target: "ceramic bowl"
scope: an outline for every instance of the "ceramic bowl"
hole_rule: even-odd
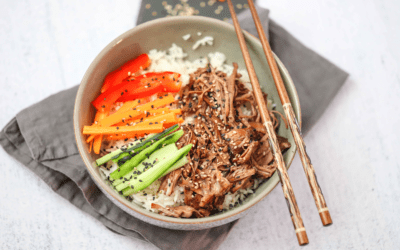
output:
[[[211,52],[219,51],[225,54],[227,58],[227,63],[237,62],[240,68],[246,68],[233,26],[225,22],[215,19],[203,17],[169,17],[159,19],[142,24],[122,34],[105,47],[94,60],[85,73],[77,93],[74,111],[74,127],[77,145],[87,169],[94,181],[106,196],[127,213],[144,221],[165,228],[184,230],[196,230],[209,228],[228,223],[245,215],[248,210],[269,194],[279,181],[277,173],[264,183],[239,206],[227,211],[209,217],[192,219],[172,218],[150,212],[120,196],[103,181],[95,164],[95,160],[98,156],[88,151],[88,146],[82,133],[83,126],[92,124],[94,118],[95,110],[91,103],[99,94],[105,76],[129,60],[136,57],[142,53],[146,53],[153,49],[166,50],[174,43],[183,48],[190,60],[204,56]],[[283,113],[283,109],[270,72],[260,41],[255,37],[244,31],[245,37],[254,66],[262,89],[277,106],[277,110]],[[275,56],[297,118],[301,124],[300,106],[297,93],[289,74],[279,59]],[[193,42],[189,42],[182,39],[184,35],[191,34],[193,38],[198,39],[197,32],[201,32],[203,36],[214,36],[214,46],[202,46],[196,50],[192,50]],[[287,138],[292,146],[284,155],[286,166],[290,166],[296,151],[296,147],[290,131],[281,124],[278,134]]]

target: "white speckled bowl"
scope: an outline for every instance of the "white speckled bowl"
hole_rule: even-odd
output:
[[[210,18],[202,17],[169,17],[147,22],[132,29],[119,36],[103,49],[90,65],[84,76],[77,93],[74,111],[74,127],[78,148],[85,164],[94,181],[107,197],[122,209],[131,215],[149,223],[165,228],[185,230],[198,230],[213,227],[227,223],[244,216],[247,210],[269,194],[279,181],[276,173],[267,181],[262,184],[253,195],[249,196],[243,204],[228,211],[205,218],[190,219],[174,218],[164,216],[150,212],[135,204],[127,201],[113,190],[103,181],[95,164],[95,160],[98,156],[88,151],[88,146],[82,133],[83,126],[92,124],[96,109],[90,104],[99,94],[104,79],[107,74],[131,59],[154,48],[164,50],[169,48],[174,43],[183,48],[191,60],[208,54],[213,51],[219,51],[227,55],[227,63],[237,62],[240,68],[245,68],[244,62],[233,26],[225,22]],[[277,110],[283,113],[283,109],[273,82],[272,77],[259,40],[245,31],[245,36],[252,59],[262,88],[277,105]],[[279,59],[275,57],[298,120],[301,124],[300,106],[296,90],[287,71]],[[186,34],[192,34],[195,38],[198,31],[202,32],[203,36],[209,35],[214,37],[214,46],[204,46],[194,51],[190,48],[194,42],[183,41],[182,36]],[[290,131],[282,124],[279,130],[279,134],[289,139],[292,146],[284,155],[286,166],[289,167],[296,152],[296,148]]]

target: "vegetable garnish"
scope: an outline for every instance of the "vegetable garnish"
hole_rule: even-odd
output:
[[[127,126],[131,125],[136,124],[139,122],[143,122],[147,121],[152,118],[156,116],[165,114],[170,113],[174,113],[175,115],[179,115],[182,113],[181,109],[176,109],[162,108],[158,108],[160,109],[149,110],[148,113],[146,113],[146,118],[134,119],[123,119],[125,120],[115,124],[115,126],[122,126],[126,125]],[[148,114],[149,112],[150,114],[149,116]],[[178,120],[177,121],[180,119],[178,118],[177,117]]]
[[[180,83],[178,83],[180,74],[171,72],[166,72],[162,76],[154,77],[147,77],[146,75],[142,75],[133,79],[128,81],[128,80],[109,88],[103,93],[98,96],[92,103],[98,110],[109,110],[111,107],[117,100],[121,102],[129,101],[134,99],[147,97],[160,92],[171,92],[173,91],[163,91],[166,90],[172,90],[175,92],[179,91],[180,87]]]
[[[90,142],[89,148],[89,152],[91,152],[92,148],[95,153],[98,154],[100,153],[100,150],[103,137],[102,135],[96,136],[92,135],[91,138],[87,138],[91,140],[88,140],[89,144]],[[98,126],[98,122],[108,115],[106,114],[108,113],[104,112],[97,111],[95,117],[93,126]],[[94,142],[93,140],[94,138]]]
[[[157,116],[153,116],[152,118],[147,118],[144,121],[132,122],[134,124],[131,126],[138,125],[145,125],[162,124],[164,128],[168,128],[174,125],[183,123],[184,120],[182,118],[178,118],[171,112],[166,114]],[[108,135],[105,139],[109,141],[112,140],[126,140],[130,138],[137,138],[138,134],[129,132],[127,133],[119,134],[113,135],[115,134]]]
[[[129,101],[126,102],[113,114],[117,113],[121,113],[125,112],[129,110],[131,110],[142,103],[142,104],[145,103],[143,99],[135,99],[137,100]]]
[[[144,124],[148,125],[157,124],[162,124],[169,127],[168,124],[174,124],[178,123],[178,120],[173,112],[170,112],[170,113],[153,116],[148,118],[142,122],[137,123],[140,124]]]
[[[125,134],[111,135],[105,135],[107,136],[103,139],[107,141],[108,141],[125,140],[133,138],[138,138],[138,134],[134,133],[123,133]]]
[[[167,144],[175,143],[183,134],[183,129],[176,132],[155,142],[147,147],[147,146],[142,150],[140,152],[138,148],[135,152],[129,154],[118,160],[118,165],[122,166],[110,174],[110,179],[114,180],[124,176],[132,170],[142,161],[146,158],[152,153],[164,145],[169,145]]]
[[[148,77],[147,81],[149,81],[150,79],[155,81],[160,80],[164,88],[163,91],[166,92],[170,92],[175,93],[180,91],[181,86],[182,82],[179,79],[181,75],[178,73],[167,71],[163,72],[155,73],[156,72],[144,74]]]
[[[145,116],[152,110],[156,109],[174,102],[175,100],[173,96],[171,95],[167,95],[160,99],[157,99],[151,102],[138,106],[134,106],[134,104],[132,104],[133,108],[130,110],[123,112],[117,112],[105,118],[99,122],[100,125],[104,127],[113,125],[121,122],[125,123],[125,120],[140,118]]]
[[[87,138],[86,142],[89,143],[93,141],[93,139],[97,136],[93,135],[91,135]]]
[[[166,106],[175,102],[175,97],[167,93],[174,93],[179,92],[181,87],[180,74],[168,71],[162,72],[150,72],[143,74],[141,72],[151,64],[151,60],[147,54],[143,54],[129,61],[115,71],[109,73],[105,78],[100,94],[92,103],[97,110],[94,125],[83,127],[83,134],[88,135],[86,142],[89,143],[89,151],[93,150],[96,154],[100,153],[103,139],[108,140],[123,140],[127,141],[130,138],[136,138],[153,133],[161,132],[166,128],[170,127],[182,121],[177,115],[181,114],[181,109],[174,111]],[[121,107],[115,106],[116,111],[113,109],[116,102],[123,102]],[[149,101],[155,97],[155,101]],[[108,115],[111,111],[112,115]]]
[[[145,69],[150,65],[151,61],[147,54],[142,54],[136,58],[127,62],[120,68],[108,74],[105,79],[103,86],[101,90],[101,93],[105,92],[109,88],[119,84],[125,79],[141,70]]]
[[[167,107],[163,108],[160,108],[152,110],[149,111],[151,115],[155,116],[156,115],[168,113],[174,111],[172,110],[171,110]]]
[[[146,158],[129,172],[123,176],[123,178],[116,179],[112,181],[112,185],[115,187],[120,185],[121,190],[128,186],[127,181],[128,180],[133,179],[142,173],[146,171],[149,167],[153,166],[161,160],[172,154],[178,150],[175,144],[171,143],[157,150],[157,149]]]
[[[165,176],[171,172],[183,166],[188,163],[188,161],[187,157],[184,156],[180,159],[165,172],[164,172],[160,178]],[[127,196],[132,194],[136,192],[131,188],[132,185],[122,190],[124,196]]]
[[[130,111],[122,112],[117,112],[107,117],[100,121],[100,126],[105,127],[107,127],[118,123],[121,122],[125,123],[125,120],[132,119],[141,118],[145,116],[144,112],[139,111],[135,110],[128,110]]]
[[[163,125],[161,124],[154,124],[150,125],[146,124],[139,124],[141,125],[129,126],[124,126],[120,127],[116,126],[109,127],[93,126],[84,126],[83,133],[84,134],[100,134],[104,135],[109,134],[107,135],[114,134],[120,134],[132,132],[133,133],[137,133],[137,135],[143,135],[146,133],[150,134],[151,133],[157,133],[163,131]]]
[[[179,79],[180,78],[180,74],[172,72],[164,72],[160,73],[148,73],[135,78],[133,81],[138,82],[137,89],[129,91],[126,95],[121,95],[116,101],[125,101],[148,96],[161,92],[174,92],[172,93],[179,92],[181,87],[181,83]]]
[[[122,102],[134,99],[141,98],[149,96],[151,96],[162,91],[163,89],[163,85],[159,82],[155,82],[150,85],[140,86],[135,87],[128,90],[128,88],[125,89],[125,92],[127,92],[127,96],[126,94],[125,96],[121,94],[117,100],[118,102]]]
[[[93,150],[95,154],[99,154],[100,152],[102,142],[103,138],[103,135],[99,135],[95,137],[93,143]]]
[[[140,143],[133,145],[128,146],[127,148],[121,149],[116,150],[96,160],[96,164],[99,166],[104,164],[109,161],[113,159],[118,159],[122,154],[131,152],[137,149],[150,144],[152,140],[153,141],[156,141],[161,139],[170,133],[178,129],[179,125],[176,125],[169,128],[158,134],[150,136],[144,140]]]
[[[174,152],[170,148],[176,148],[175,144],[173,147],[160,149],[159,151],[155,152],[155,154],[162,150],[169,151],[170,155],[164,159],[160,161],[154,165],[152,165],[139,175],[137,175],[137,179],[131,179],[127,181],[116,186],[116,190],[119,191],[124,190],[122,195],[126,196],[140,191],[146,188],[152,183],[159,178],[170,168],[183,157],[188,153],[193,145],[189,144],[184,147]],[[128,188],[128,190],[124,189]]]
[[[175,102],[175,98],[170,94],[168,94],[157,99],[152,102],[149,102],[138,107],[137,108],[138,111],[147,111],[151,109],[156,109],[170,104],[174,102]]]

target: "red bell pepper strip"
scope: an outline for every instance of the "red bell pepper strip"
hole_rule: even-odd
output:
[[[175,78],[171,79],[167,79],[167,80],[162,82],[164,88],[163,91],[166,92],[171,92],[176,93],[180,91],[182,83],[178,76],[178,78],[173,77]]]
[[[150,65],[151,61],[147,54],[142,54],[136,58],[127,62],[120,68],[108,74],[105,79],[103,86],[101,90],[101,93],[105,92],[109,88],[119,84],[126,78],[129,76],[128,73],[134,74],[135,73],[146,68]]]
[[[147,73],[136,78],[134,78],[142,83],[137,86],[142,86],[140,91],[138,90],[131,92],[127,95],[122,96],[116,101],[123,102],[133,100],[144,97],[149,96],[149,93],[153,93],[151,95],[161,92],[179,92],[181,87],[181,81],[179,80],[180,74],[172,72],[163,72],[157,73],[151,72],[153,73]],[[145,88],[151,88],[149,87],[159,90],[158,92],[142,89]],[[157,87],[156,89],[155,86],[159,83],[161,84],[161,88]],[[140,95],[141,91],[146,94]]]
[[[172,72],[161,72],[159,73],[147,73],[131,79],[124,80],[121,84],[114,86],[110,88],[105,92],[99,95],[92,103],[98,110],[103,111],[109,111],[112,105],[117,101],[126,101],[133,100],[137,98],[143,98],[159,92],[179,92],[181,85],[180,79],[179,81],[180,74]]]
[[[180,79],[179,81],[180,74],[174,72],[166,71],[164,72],[151,72],[136,76],[132,77],[128,77],[123,80],[122,83],[127,84],[128,84],[133,81],[139,85],[137,86],[144,86],[150,83],[160,82],[166,87],[169,89],[175,90],[178,86],[180,91]],[[170,83],[175,82],[172,84]]]
[[[150,81],[152,82],[157,81],[161,81],[165,82],[166,85],[167,81],[174,81],[181,82],[177,80],[179,80],[180,74],[175,72],[167,71],[163,71],[165,72],[150,72],[140,75],[133,77],[128,77],[132,80],[139,80],[142,82],[146,82],[146,83]],[[129,79],[125,79],[126,82]]]
[[[134,79],[139,79],[139,77],[143,76],[147,77],[139,80],[144,81],[149,81],[150,77],[152,81],[160,81],[163,86],[163,92],[179,92],[181,87],[180,75],[181,74],[173,72],[168,71],[164,72],[155,72],[147,73],[136,78]]]
[[[157,82],[150,85],[143,86],[136,89],[132,91],[130,91],[128,95],[120,96],[117,101],[119,102],[123,102],[136,99],[145,97],[150,96],[162,91],[163,89],[163,85],[159,82]]]

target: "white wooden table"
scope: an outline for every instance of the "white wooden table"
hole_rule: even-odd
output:
[[[289,172],[310,241],[303,249],[397,249],[400,245],[400,218],[399,214],[400,196],[399,110],[400,86],[400,29],[399,1],[392,0],[333,0],[273,1],[261,0],[260,5],[271,9],[271,16],[307,45],[349,72],[351,76],[320,120],[305,139],[335,224],[326,228],[322,227],[298,157],[294,161]],[[25,1],[9,1],[3,0],[0,9],[0,103],[1,107],[0,124],[1,128],[22,109],[56,92],[78,84],[88,66],[101,49],[117,36],[135,25],[140,1],[114,1],[108,0],[86,1],[71,0]],[[1,174],[0,191],[0,249],[155,249],[152,245],[112,233],[91,217],[77,209],[55,193],[35,175],[14,160],[0,148],[0,168]],[[259,204],[254,213],[242,218],[219,249],[299,249],[281,190],[279,186]]]

